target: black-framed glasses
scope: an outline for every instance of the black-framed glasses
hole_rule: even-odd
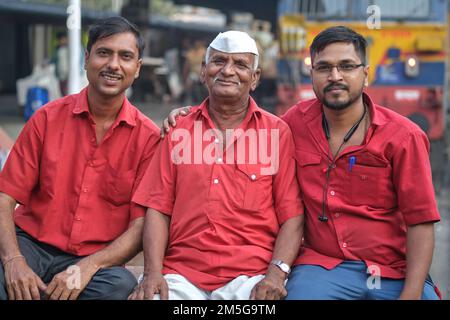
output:
[[[335,67],[336,67],[338,72],[342,74],[347,74],[352,72],[358,68],[366,65],[363,63],[359,64],[347,63],[341,63],[336,65],[328,64],[320,64],[313,66],[312,67],[313,70],[319,74],[330,74]]]

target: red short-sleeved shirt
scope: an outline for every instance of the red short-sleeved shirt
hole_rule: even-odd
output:
[[[259,149],[251,149],[250,144],[243,144],[247,148],[241,154],[236,147],[244,141],[245,135],[240,135],[223,154],[211,152],[211,146],[221,141],[210,132],[214,125],[207,111],[208,99],[201,105],[192,109],[191,114],[178,120],[176,129],[171,131],[156,151],[155,156],[133,198],[137,203],[171,216],[170,233],[170,242],[164,262],[163,272],[181,274],[199,287],[208,290],[213,290],[224,285],[239,275],[247,275],[252,276],[265,273],[273,252],[274,245],[280,225],[289,219],[303,213],[298,184],[295,175],[294,147],[291,133],[287,125],[281,120],[257,107],[256,103],[251,99],[246,117],[240,127],[247,134],[253,130],[262,134],[266,131],[270,142],[267,154],[271,156],[272,144],[279,152],[279,169],[269,174],[260,169],[270,166],[262,163],[270,163],[259,157],[255,162],[248,158],[252,150],[263,152],[263,147],[259,143]],[[208,164],[201,154],[213,154],[213,161]],[[190,164],[185,160],[182,164],[178,156],[189,155]],[[184,141],[189,148],[180,152],[180,141]],[[246,161],[237,161],[236,157],[246,155]],[[272,129],[279,134],[279,139],[271,135]],[[172,159],[177,159],[176,165]]]
[[[87,88],[77,94],[68,96],[50,103],[38,110],[25,126],[9,155],[8,161],[0,175],[0,191],[9,195],[22,204],[14,212],[14,220],[17,225],[39,241],[55,246],[66,252],[77,255],[89,255],[106,246],[126,230],[131,220],[145,215],[145,209],[131,203],[131,196],[150,162],[159,140],[159,130],[154,123],[129,103],[126,98],[115,122],[106,134],[102,142],[98,146],[96,141],[95,124],[89,112],[87,98]]]
[[[326,223],[318,221],[318,217],[322,212],[323,193],[326,180],[326,169],[330,161],[328,143],[322,128],[322,104],[316,99],[299,103],[288,111],[283,117],[292,130],[296,146],[297,175],[302,192],[306,210],[305,237],[304,247],[295,264],[315,264],[330,269],[345,260],[362,260],[369,266],[378,266],[382,277],[401,278],[405,277],[406,261],[406,226],[415,224],[439,221],[440,217],[437,209],[432,182],[429,158],[429,143],[427,137],[417,126],[407,119],[390,110],[374,104],[365,93],[364,100],[370,111],[371,125],[361,146],[346,147],[337,159],[335,168],[331,170],[327,195],[328,206],[326,212],[329,219]],[[355,163],[350,167],[350,157],[354,157]]]

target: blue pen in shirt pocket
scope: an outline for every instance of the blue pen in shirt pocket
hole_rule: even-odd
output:
[[[354,165],[355,165],[356,161],[356,157],[354,156],[350,156],[349,159],[349,172],[351,172]]]

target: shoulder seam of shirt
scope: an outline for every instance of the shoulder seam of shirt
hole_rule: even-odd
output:
[[[405,131],[404,135],[398,145],[399,147],[403,147],[406,144],[407,140],[411,139],[415,136],[418,135],[422,135],[422,132],[418,129],[418,130]],[[392,155],[393,157],[397,155],[402,149],[403,148],[396,148]]]

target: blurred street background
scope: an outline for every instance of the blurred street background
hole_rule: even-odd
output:
[[[449,84],[450,0],[264,0],[260,1],[234,0],[0,0],[0,42],[4,48],[0,54],[0,171],[9,150],[29,117],[44,103],[70,93],[79,91],[86,83],[83,67],[83,51],[86,44],[88,26],[97,18],[121,15],[138,25],[146,41],[141,74],[127,94],[131,102],[159,125],[172,108],[200,103],[207,93],[199,81],[200,66],[207,46],[219,32],[232,29],[247,31],[257,40],[260,52],[261,82],[253,96],[260,105],[276,115],[281,115],[299,100],[314,97],[309,77],[310,60],[308,49],[313,37],[322,30],[333,25],[346,25],[363,34],[369,42],[368,59],[371,68],[368,92],[377,103],[387,106],[416,122],[427,134],[431,142],[431,159],[436,196],[442,219],[436,226],[436,245],[431,274],[446,299],[450,299],[450,143]],[[138,256],[129,264],[138,273],[143,266],[142,256]],[[77,12],[81,18],[79,31],[73,31],[77,25]]]

